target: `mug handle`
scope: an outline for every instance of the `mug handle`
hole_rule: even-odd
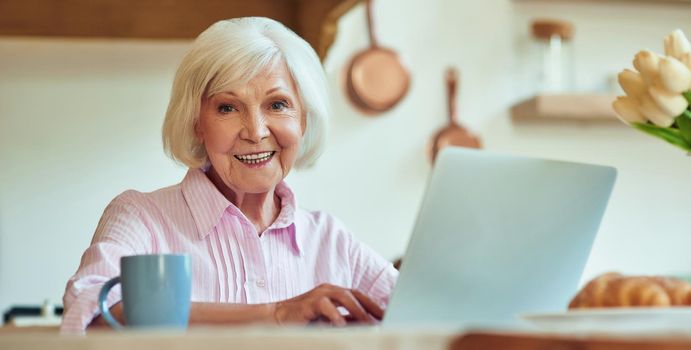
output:
[[[113,287],[121,282],[120,276],[111,279],[105,283],[101,290],[99,294],[99,308],[103,317],[108,324],[114,329],[119,331],[124,329],[124,326],[117,321],[111,314],[108,307],[107,302],[107,297],[109,292]]]

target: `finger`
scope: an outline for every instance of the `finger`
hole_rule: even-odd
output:
[[[349,315],[344,315],[344,316],[346,320],[347,324],[363,324],[363,323],[354,317]],[[369,321],[370,322],[366,323],[367,325],[376,323],[377,322],[375,318],[370,315],[368,315]]]
[[[329,319],[332,324],[338,326],[345,326],[347,322],[346,322],[345,318],[341,315],[336,306],[332,303],[330,299],[326,297],[322,297],[318,303],[319,313],[325,317]]]
[[[348,315],[344,315],[345,318],[347,323],[354,323],[358,321],[354,317],[349,314]]]
[[[370,323],[373,321],[365,309],[358,301],[354,295],[352,294],[350,290],[344,289],[339,288],[330,295],[331,299],[337,302],[341,306],[347,309],[350,315],[360,322],[366,323]]]
[[[370,315],[374,316],[378,320],[382,320],[384,314],[384,310],[374,301],[369,297],[363,293],[353,288],[351,291],[352,294]]]
[[[321,315],[319,316],[308,323],[308,325],[330,325],[332,324],[330,320],[326,317]]]

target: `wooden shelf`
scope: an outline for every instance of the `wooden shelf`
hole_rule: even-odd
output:
[[[618,121],[616,115],[611,106],[617,96],[611,95],[589,94],[546,94],[544,95],[538,95],[518,103],[511,107],[511,117],[514,122],[588,121],[597,122],[609,122]]]
[[[264,16],[280,21],[300,35],[313,46],[322,60],[335,38],[338,18],[362,0],[181,0],[177,1],[165,0],[63,0],[59,1],[33,0],[0,0],[0,35],[11,36],[73,37],[90,38],[182,39],[192,39],[214,22],[224,19],[249,16]]]

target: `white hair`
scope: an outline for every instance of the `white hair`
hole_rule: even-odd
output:
[[[163,125],[162,135],[165,152],[173,159],[192,168],[202,167],[209,161],[204,146],[196,137],[195,126],[199,117],[202,98],[208,98],[231,87],[246,83],[264,69],[281,61],[285,63],[296,85],[306,120],[306,127],[295,167],[305,167],[311,165],[322,153],[326,139],[329,104],[327,87],[323,69],[318,57],[310,45],[295,33],[277,21],[260,16],[217,21],[198,36],[184,57],[176,73],[170,100]]]

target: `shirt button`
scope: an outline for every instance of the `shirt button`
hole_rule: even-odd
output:
[[[264,280],[262,279],[260,279],[256,281],[256,285],[261,288],[265,287],[266,284]]]

